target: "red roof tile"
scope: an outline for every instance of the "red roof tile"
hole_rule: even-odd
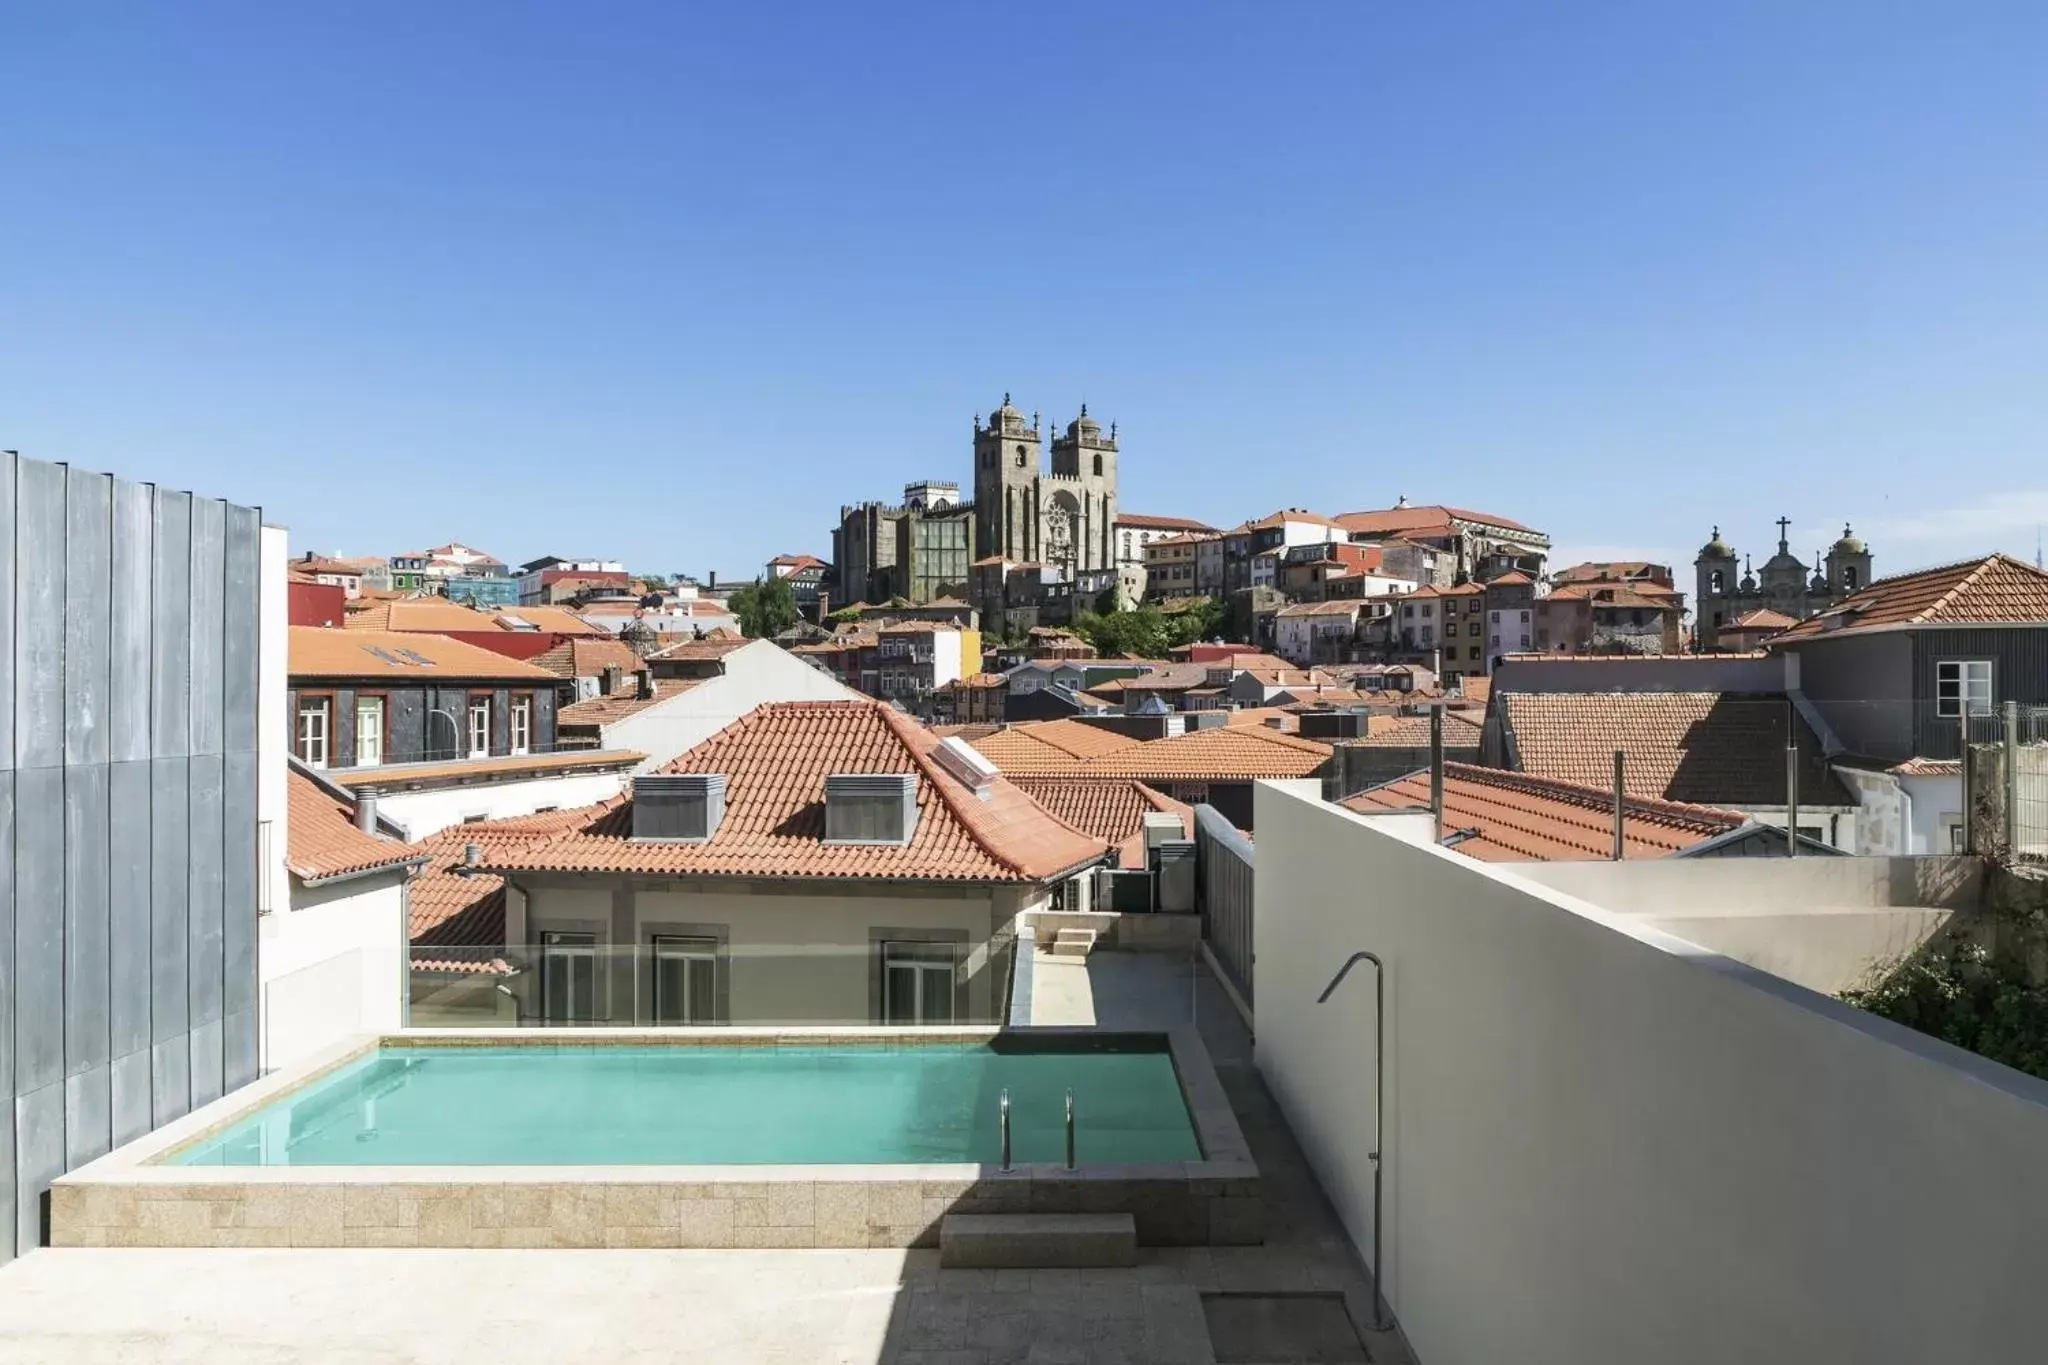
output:
[[[1609,859],[1613,846],[1613,799],[1611,790],[1463,764],[1446,763],[1444,786],[1444,832],[1475,831],[1452,846],[1467,856],[1486,861],[1568,861]],[[1659,858],[1702,843],[1748,823],[1738,812],[1632,796],[1624,800],[1624,853],[1631,858]],[[1430,808],[1430,775],[1425,770],[1345,799],[1339,804],[1359,813]]]
[[[488,872],[457,872],[465,862],[467,844],[478,844],[485,864],[495,852],[522,848],[588,820],[598,808],[579,808],[455,826],[411,847],[431,858],[410,883],[409,902],[413,968],[431,971],[487,971],[498,965],[496,951],[506,943],[502,877]]]
[[[293,626],[289,630],[287,672],[292,679],[339,679],[407,677],[421,680],[528,680],[552,684],[556,675],[534,665],[437,634]]]
[[[617,667],[628,674],[642,666],[642,661],[632,648],[616,638],[608,635],[601,637],[582,637],[567,639],[533,657],[530,662],[563,678],[600,677],[605,667]]]
[[[1214,528],[1203,522],[1193,519],[1174,517],[1150,516],[1119,511],[1114,519],[1117,526],[1148,530],[1213,531]]]
[[[1192,809],[1135,780],[1021,777],[1014,779],[1017,786],[1058,819],[1084,833],[1117,846],[1120,866],[1141,871],[1147,864],[1144,850],[1143,817],[1149,813],[1168,813],[1180,817],[1185,837],[1194,837]]]
[[[2048,573],[2009,555],[1995,554],[1980,559],[1882,579],[1780,635],[1774,644],[1801,642],[1821,636],[1925,624],[2048,624]]]
[[[1018,727],[974,744],[1002,770],[1027,775],[1136,778],[1148,782],[1194,782],[1306,777],[1318,772],[1331,753],[1329,746],[1257,726],[1235,727],[1223,726],[1155,740],[1139,741],[1092,756],[1062,755],[1050,745],[1029,752],[1002,743]]]
[[[1492,514],[1443,505],[1414,505],[1409,507],[1346,513],[1336,518],[1337,523],[1349,531],[1375,533],[1429,532],[1438,527],[1448,528],[1453,518],[1512,530],[1531,531],[1532,529],[1518,522]]]
[[[643,698],[639,694],[636,679],[629,674],[615,693],[587,698],[562,708],[557,715],[557,727],[587,727],[613,724],[690,690],[703,682],[704,678],[654,678],[653,696]]]
[[[1614,750],[1625,751],[1625,784],[1630,795],[1713,806],[1756,807],[1784,806],[1786,795],[1785,758],[1789,705],[1782,695],[1709,692],[1582,692],[1574,693],[1503,693],[1504,711],[1522,772],[1593,786],[1611,785]],[[1801,804],[1814,806],[1846,806],[1855,804],[1823,757],[1818,740],[1802,720],[1796,724],[1801,757]]]
[[[933,754],[942,741],[881,702],[781,702],[762,706],[680,757],[664,771],[721,773],[726,777],[725,817],[706,844],[631,841],[631,800],[610,802],[561,835],[493,859],[503,869],[806,878],[1035,882],[1062,875],[1103,855],[1107,846],[1057,821],[1001,776],[978,795],[941,767]],[[919,819],[907,846],[823,844],[825,778],[838,773],[915,774]]]
[[[286,865],[291,874],[304,880],[316,880],[376,869],[399,867],[420,856],[414,847],[363,832],[354,823],[353,803],[341,801],[295,767],[288,770],[287,838]]]

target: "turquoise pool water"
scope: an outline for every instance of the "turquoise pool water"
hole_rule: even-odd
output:
[[[999,1159],[998,1096],[1006,1087],[1011,1094],[1014,1161],[1063,1162],[1065,1092],[1076,1094],[1077,1160],[1084,1165],[1198,1160],[1201,1152],[1164,1042],[1156,1047],[1022,1052],[1014,1044],[803,1047],[645,1046],[386,1047],[272,1103],[169,1161],[179,1165],[270,1166],[994,1163]]]

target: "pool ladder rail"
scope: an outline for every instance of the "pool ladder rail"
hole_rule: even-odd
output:
[[[1001,1091],[999,1099],[999,1117],[1001,1170],[1006,1173],[1013,1169],[1012,1150],[1011,1104],[1009,1091],[1006,1087]],[[1068,1088],[1065,1098],[1065,1169],[1076,1170],[1076,1110],[1073,1090]]]

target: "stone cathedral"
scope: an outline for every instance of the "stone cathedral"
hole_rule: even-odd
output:
[[[1082,404],[1080,415],[1050,441],[1051,472],[1042,468],[1039,417],[1035,412],[1029,419],[1005,397],[985,426],[977,415],[974,426],[975,553],[1059,569],[1070,582],[1078,574],[1115,568],[1113,537],[1117,494],[1117,443],[1114,423],[1106,435]]]

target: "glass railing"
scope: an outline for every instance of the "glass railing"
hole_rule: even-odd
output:
[[[597,928],[535,931],[536,943],[448,947],[414,944],[408,968],[408,1023],[417,1028],[869,1027],[1060,1026],[1156,1031],[1191,1019],[1199,967],[1199,915],[1037,913],[1018,937],[939,929],[863,927],[854,931],[868,942],[739,944],[717,926],[677,924],[673,934],[654,929],[636,946],[610,946]],[[757,909],[748,932],[800,932],[795,926],[773,924],[789,912]],[[889,907],[897,920],[931,917],[901,904]],[[844,918],[858,901],[826,907],[823,913]],[[823,936],[825,926],[800,929]]]
[[[879,935],[869,944],[731,944],[721,927],[704,926],[700,934],[681,926],[675,934],[649,933],[638,946],[611,946],[594,929],[536,931],[532,943],[460,947],[412,946],[409,967],[410,1023],[417,1027],[579,1027],[868,1025],[939,1026],[1002,1024],[1009,1018],[1015,972],[1014,940],[995,943],[957,931],[903,930],[900,939]],[[825,933],[824,926],[796,926],[794,932]],[[829,916],[844,907],[827,906],[819,913]]]

